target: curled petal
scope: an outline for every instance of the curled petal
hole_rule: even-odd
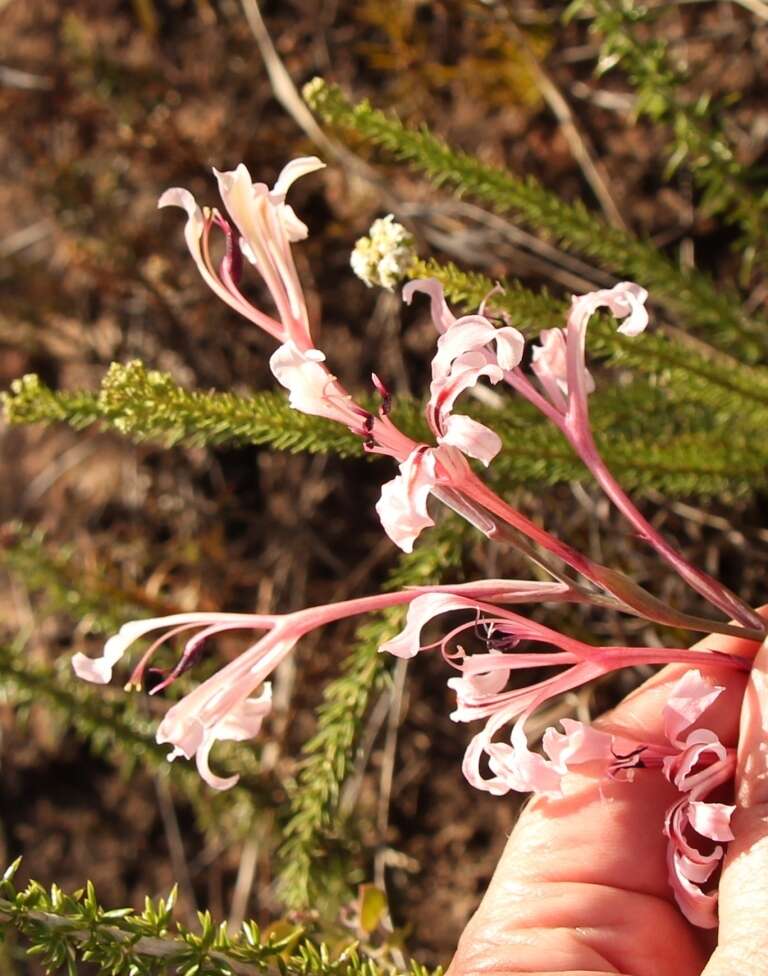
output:
[[[473,737],[465,751],[462,763],[462,771],[469,784],[480,790],[499,796],[507,794],[513,788],[503,776],[495,774],[490,777],[484,776],[481,771],[481,763],[488,747],[488,736],[485,729]]]
[[[487,467],[501,449],[502,443],[498,435],[486,426],[465,415],[450,415],[443,424],[443,433],[437,438],[440,444],[457,448],[463,453],[479,460]]]
[[[307,414],[327,417],[332,415],[326,402],[326,393],[333,378],[324,364],[325,356],[320,350],[314,349],[302,351],[290,340],[280,346],[270,357],[269,366],[272,373],[281,385],[289,391],[289,402],[293,408]]]
[[[615,760],[617,754],[621,755],[634,745],[623,741],[619,742],[613,735],[598,730],[591,726],[576,720],[564,718],[560,723],[564,731],[560,732],[554,727],[547,728],[542,743],[544,751],[558,772],[565,774],[571,766],[589,762],[602,761],[606,767]],[[624,745],[630,746],[625,750]]]
[[[425,625],[438,615],[457,610],[465,610],[474,606],[471,600],[446,593],[429,593],[415,598],[408,607],[405,626],[399,634],[379,647],[380,652],[387,652],[402,658],[411,658],[417,655],[421,649],[421,633]]]
[[[209,754],[216,741],[245,741],[255,737],[260,731],[264,719],[271,711],[271,684],[266,682],[259,697],[248,698],[207,731],[203,740],[197,748],[195,754],[197,768],[202,779],[212,788],[222,791],[232,788],[238,781],[240,776],[236,775],[226,778],[219,777],[212,772],[209,765]]]
[[[502,692],[508,683],[511,668],[501,668],[482,672],[473,673],[460,677],[455,677],[448,679],[447,685],[457,693],[457,706],[460,711],[465,707],[471,707],[490,696],[494,696]],[[463,719],[452,717],[456,722]],[[491,657],[496,655],[492,652],[487,656]]]
[[[697,769],[708,757],[710,761],[721,762],[727,758],[727,750],[714,732],[708,729],[697,729],[689,734],[684,743],[678,743],[681,751],[673,756],[665,758],[663,762],[663,770],[666,777],[681,791],[688,791],[698,785],[701,780],[706,780],[708,773],[707,769]]]
[[[674,744],[681,745],[681,733],[694,723],[714,702],[725,689],[721,686],[715,686],[708,680],[703,677],[699,670],[688,670],[673,687],[663,710],[665,736]]]
[[[638,285],[630,282],[622,282],[614,290],[622,289],[621,297],[617,301],[617,305],[623,306],[625,304],[628,308],[627,318],[618,328],[619,332],[630,337],[634,337],[642,333],[648,325],[649,318],[645,303],[648,297],[648,292]]]
[[[481,349],[489,344],[495,338],[496,330],[487,319],[478,315],[471,315],[457,319],[451,327],[439,337],[437,344],[437,350],[432,362],[432,374],[434,380],[449,375],[453,362],[466,353]]]
[[[202,278],[215,294],[229,305],[240,310],[239,304],[234,297],[216,276],[205,260],[202,251],[201,241],[205,228],[205,219],[191,192],[183,188],[174,187],[165,191],[158,200],[158,208],[173,206],[181,207],[188,214],[184,230],[185,242]]]
[[[97,684],[107,684],[111,680],[113,666],[122,654],[113,659],[104,656],[96,659],[90,658],[86,655],[79,652],[72,657],[72,666],[75,673],[80,679]]]
[[[562,796],[562,775],[549,760],[529,749],[524,730],[525,715],[520,717],[513,727],[510,741],[511,745],[491,742],[487,747],[490,768],[511,790],[522,792],[534,792],[551,796]]]
[[[403,300],[410,305],[415,293],[425,293],[430,297],[431,316],[438,333],[445,333],[456,321],[445,300],[442,286],[435,278],[412,280],[405,285],[402,292]]]
[[[284,196],[296,180],[315,171],[325,168],[326,164],[316,156],[300,157],[291,161],[285,165],[278,176],[272,191],[275,195]]]
[[[503,378],[503,372],[490,353],[484,350],[475,350],[464,354],[455,361],[449,374],[433,380],[430,387],[430,397],[426,409],[426,414],[429,425],[439,442],[448,434],[453,406],[457,398],[466,390],[474,386],[481,377],[488,377],[494,384]],[[490,442],[486,439],[482,453],[485,457]]]
[[[280,222],[285,232],[288,243],[296,243],[306,239],[309,234],[309,228],[296,214],[295,210],[289,204],[280,204],[277,210]]]
[[[423,529],[435,525],[427,510],[427,501],[430,493],[438,481],[435,452],[418,446],[400,465],[400,474],[382,486],[381,496],[375,507],[387,535],[405,552],[411,552],[416,539]]]
[[[730,824],[731,818],[735,810],[735,806],[701,801],[690,801],[688,815],[690,823],[694,830],[702,836],[718,842],[727,842],[733,840],[734,836]]]
[[[495,330],[496,353],[499,366],[506,371],[515,368],[522,360],[525,344],[525,340],[521,332],[512,326],[506,326]]]
[[[626,319],[617,330],[628,336],[636,336],[645,330],[649,320],[645,304],[649,293],[640,286],[631,282],[620,282],[612,288],[599,290],[579,296],[574,296],[569,320],[583,328],[592,314],[600,308],[608,308],[615,318]]]
[[[706,929],[716,928],[717,924],[717,892],[707,894],[700,889],[695,881],[691,879],[691,867],[679,853],[675,851],[668,856],[669,882],[674,894],[676,902],[684,915],[692,925]]]
[[[197,204],[193,194],[185,188],[174,187],[166,190],[159,199],[157,205],[159,209],[171,206],[177,206],[184,210],[187,214],[188,219],[185,228],[185,238],[187,246],[198,264],[201,260],[200,251],[200,240],[204,227],[204,219],[201,208]]]

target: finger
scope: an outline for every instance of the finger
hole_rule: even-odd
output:
[[[705,971],[705,976],[729,976],[740,971],[755,976],[768,974],[768,826],[768,641],[759,650],[749,678],[742,707],[736,786],[737,809],[732,819],[734,838],[729,847],[719,888],[719,928],[718,947]]]

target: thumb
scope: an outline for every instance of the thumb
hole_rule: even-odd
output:
[[[735,973],[748,973],[752,976],[768,976],[768,639],[760,648],[751,671],[742,706],[736,781],[736,810],[732,819],[733,838],[726,858],[719,889],[719,923],[718,946],[702,976],[731,976]]]

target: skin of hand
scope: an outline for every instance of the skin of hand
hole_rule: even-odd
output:
[[[697,724],[714,730],[726,746],[738,746],[735,811],[731,824],[736,839],[730,843],[719,886],[719,929],[715,932],[694,928],[678,910],[667,880],[666,841],[662,831],[665,810],[678,794],[658,770],[639,770],[633,783],[599,781],[586,775],[571,775],[564,798],[536,798],[526,807],[512,833],[484,899],[465,930],[446,976],[525,974],[569,976],[737,976],[768,976],[768,642],[760,648],[752,642],[712,636],[696,645],[757,658],[749,676],[716,666],[704,672],[707,678],[726,689]],[[604,730],[651,742],[664,742],[662,711],[672,685],[687,669],[671,664],[626,698],[616,709],[594,723]]]

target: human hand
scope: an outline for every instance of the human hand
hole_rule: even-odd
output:
[[[534,798],[519,818],[481,905],[464,932],[447,976],[470,976],[475,973],[591,976],[724,976],[768,974],[768,648],[761,649],[750,676],[715,666],[705,676],[726,689],[706,714],[706,723],[727,747],[739,744],[736,809],[731,824],[735,838],[729,845],[719,887],[719,929],[716,934],[693,927],[678,909],[667,879],[666,839],[662,832],[664,814],[677,792],[658,769],[638,770],[633,783],[601,780],[570,774],[565,798]],[[671,687],[687,668],[671,664],[594,724],[603,730],[647,742],[664,743],[662,711]],[[753,657],[758,647],[753,642],[713,637],[698,645]]]

